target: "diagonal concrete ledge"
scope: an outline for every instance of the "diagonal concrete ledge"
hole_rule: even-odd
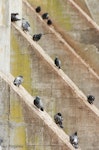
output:
[[[52,60],[45,52],[37,43],[33,41],[30,35],[24,33],[17,25],[13,24],[14,28],[19,32],[20,32],[21,35],[30,43],[31,47],[33,47],[35,51],[37,54],[38,55],[43,58],[44,62],[45,60],[47,64],[50,65],[55,72],[60,78],[60,79],[64,81],[64,84],[68,85],[80,99],[81,100],[80,102],[84,104],[89,110],[93,112],[96,117],[99,117],[99,111],[94,105],[90,105],[87,101],[87,99],[85,95],[83,93],[72,81],[61,69],[59,71],[54,64],[54,62]]]
[[[37,16],[44,25],[45,23],[45,25],[51,32],[52,33],[67,47],[71,52],[71,54],[72,52],[74,56],[88,69],[90,73],[92,73],[95,77],[96,78],[99,80],[99,76],[98,75],[90,66],[90,65],[85,62],[81,57],[81,56],[78,55],[73,49],[65,40],[61,35],[61,34],[56,31],[54,27],[55,26],[50,27],[49,28],[39,14],[36,13],[34,8],[25,0],[23,0],[23,3],[27,5],[27,7],[29,7]],[[87,15],[92,21],[93,23],[94,21],[85,13],[85,15]],[[75,6],[76,4],[79,9],[80,9],[80,8],[76,3]],[[81,10],[82,12],[82,9]]]
[[[77,11],[78,9],[79,13],[91,24],[99,33],[99,28],[98,24],[94,21],[92,21],[94,20],[90,18],[78,5],[72,0],[68,0],[76,9]]]
[[[13,83],[14,77],[10,74],[9,73],[7,77],[4,73],[0,72],[0,76],[2,80],[3,79],[8,85],[21,99],[21,100],[25,102],[25,103],[35,115],[43,121],[46,127],[47,126],[49,128],[50,132],[51,135],[52,133],[55,137],[55,139],[59,139],[59,140],[61,143],[63,150],[74,150],[73,146],[69,143],[69,138],[62,129],[61,129],[56,125],[52,119],[47,113],[46,111],[42,112],[36,108],[33,104],[33,97],[25,90],[23,86],[20,86],[19,88],[15,86],[14,85]],[[79,148],[78,150],[80,150]]]

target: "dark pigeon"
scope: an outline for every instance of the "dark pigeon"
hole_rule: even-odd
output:
[[[96,98],[92,95],[88,95],[87,97],[87,101],[91,104],[93,104],[93,102],[95,99]]]
[[[44,109],[42,101],[39,96],[36,96],[35,100],[34,98],[34,105],[42,111],[44,111]]]
[[[21,76],[17,76],[14,80],[13,83],[14,85],[19,87],[22,83],[23,81],[23,76],[19,75]]]
[[[74,134],[70,136],[70,142],[76,150],[78,147],[78,139],[77,132],[74,133]]]
[[[41,12],[41,7],[39,6],[34,10],[38,13]]]
[[[49,18],[47,22],[48,25],[52,25],[52,22]]]
[[[18,15],[20,14],[17,13],[11,13],[11,22],[20,21],[22,19],[18,19],[17,16]]]
[[[22,20],[22,27],[23,31],[27,31],[26,32],[30,30],[30,23],[29,25],[28,21],[26,21],[23,17]]]
[[[44,19],[48,19],[49,18],[49,14],[48,13],[44,13],[43,15],[42,13],[42,18]]]
[[[60,70],[61,66],[61,62],[58,58],[57,56],[54,61],[55,64]]]
[[[39,34],[34,34],[33,37],[33,41],[39,41],[41,39],[42,35],[41,33]]]
[[[54,115],[54,120],[56,124],[57,124],[62,128],[63,128],[62,121],[63,123],[63,118],[61,113],[56,113],[58,114]]]

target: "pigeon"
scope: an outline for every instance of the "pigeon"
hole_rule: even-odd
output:
[[[29,31],[30,27],[30,23],[29,25],[28,21],[26,21],[23,17],[22,19],[22,27],[23,31],[27,31],[25,32]]]
[[[54,61],[55,64],[60,70],[61,66],[61,62],[58,58],[57,56]]]
[[[58,124],[62,129],[63,127],[62,123],[63,119],[62,114],[60,113],[56,113],[58,114],[54,115],[54,119],[56,124]]]
[[[42,13],[42,18],[44,19],[48,19],[49,18],[49,14],[48,13],[44,13],[43,15]]]
[[[39,96],[36,96],[35,100],[34,98],[34,105],[42,111],[44,111],[44,109],[42,101]]]
[[[13,83],[14,85],[19,87],[20,83],[21,85],[23,81],[23,76],[19,75],[21,76],[17,76],[14,80]]]
[[[34,42],[35,41],[39,41],[41,39],[42,35],[42,33],[38,33],[40,34],[34,34],[33,37]]]
[[[20,21],[22,19],[18,19],[17,16],[18,15],[20,14],[17,13],[11,13],[11,22]]]
[[[74,134],[70,136],[70,142],[76,150],[78,147],[78,139],[77,132],[74,133]]]
[[[48,25],[52,25],[52,22],[49,18],[47,22]]]
[[[39,6],[34,10],[38,13],[41,12],[41,7]]]
[[[93,104],[93,102],[95,99],[96,98],[92,95],[88,95],[87,97],[87,101],[91,104]]]

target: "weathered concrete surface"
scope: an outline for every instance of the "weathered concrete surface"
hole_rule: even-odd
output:
[[[97,125],[99,121],[99,112],[95,107],[94,105],[89,105],[87,101],[86,102],[86,98],[83,94],[73,83],[63,72],[62,70],[59,71],[54,65],[53,61],[46,54],[38,44],[32,41],[31,37],[27,34],[26,34],[14,25],[14,28],[12,25],[12,33],[17,37],[17,42],[19,43],[20,55],[22,55],[28,51],[30,62],[31,60],[31,74],[32,80],[31,85],[32,83],[32,88],[38,92],[35,94],[41,96],[45,105],[45,111],[46,109],[48,113],[49,111],[50,116],[53,117],[55,113],[60,111],[63,115],[64,119],[64,131],[69,135],[75,131],[76,130],[78,131],[78,135],[80,140],[80,144],[81,148],[87,150],[89,149],[94,150],[94,148],[97,150],[99,149],[98,141],[99,129]],[[97,138],[94,137],[97,135]],[[13,49],[15,48],[14,46]],[[87,130],[87,135],[86,133]]]
[[[85,0],[86,4],[89,9],[91,15],[94,21],[99,25],[99,1],[97,0]]]
[[[0,126],[2,130],[0,130],[0,137],[2,137],[3,141],[3,142],[2,146],[4,150],[12,150],[16,149],[21,150],[26,150],[37,149],[44,150],[42,149],[49,150],[54,150],[58,149],[63,150],[75,150],[69,142],[69,138],[62,129],[61,129],[55,124],[51,118],[45,111],[43,112],[37,109],[33,104],[33,99],[34,99],[21,85],[18,89],[18,87],[14,86],[13,82],[14,78],[10,75],[6,76],[0,72],[0,88],[3,84],[3,88],[0,92],[0,106],[4,109],[0,109],[0,122],[1,122]]]
[[[9,73],[10,71],[10,0],[0,0],[0,35],[1,33],[0,40],[0,70],[1,70],[6,73]]]
[[[77,53],[82,57],[84,61],[88,64],[99,74],[99,54],[99,34],[85,18],[84,20],[84,15],[82,18],[82,16],[72,4],[71,6],[68,0],[56,1],[58,0],[52,0],[50,4],[48,0],[45,2],[43,0],[42,5],[40,1],[31,0],[27,0],[34,6],[34,9],[40,3],[42,7],[42,11],[41,13],[48,11],[50,15],[51,20],[52,18],[54,28],[59,32],[62,36],[73,48],[76,52]],[[33,33],[37,33],[42,31],[42,25],[41,27],[34,21],[31,20],[38,17],[35,16],[34,18],[30,15],[27,16],[26,13],[30,14],[29,13],[28,9],[23,9],[23,13],[29,20],[31,24],[32,30]],[[57,5],[58,3],[58,7]],[[31,17],[32,19],[30,19]],[[54,9],[51,9],[52,8]],[[46,22],[45,23],[46,25]]]
[[[36,14],[34,9],[30,7],[31,6],[23,2],[24,9],[23,14],[27,16],[29,21],[30,21],[32,26],[34,24],[34,26],[35,27],[31,26],[33,34],[34,33],[52,33],[48,35],[42,37],[40,41],[38,42],[45,51],[46,52],[48,53],[50,57],[54,60],[55,57],[58,56],[62,63],[62,68],[64,71],[72,80],[85,94],[87,96],[88,94],[92,94],[95,95],[96,99],[94,104],[99,108],[99,104],[98,100],[99,94],[99,77],[90,67],[90,66],[85,63],[77,53],[75,53],[74,49],[69,46],[68,44],[59,33],[57,33],[53,26],[49,28],[46,24],[41,18],[41,17]],[[29,14],[32,14],[32,16],[30,15],[29,17]],[[99,62],[98,59],[97,61]]]
[[[16,22],[16,24],[20,26],[21,27],[22,22],[22,0],[11,0],[11,7],[10,5],[11,9],[10,12],[13,13],[17,13],[20,14],[16,16],[20,19],[21,19],[21,20]]]

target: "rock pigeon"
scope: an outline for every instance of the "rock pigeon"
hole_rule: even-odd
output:
[[[39,6],[34,10],[38,13],[41,12],[41,7]]]
[[[44,109],[42,101],[40,97],[39,96],[35,96],[37,97],[34,99],[34,105],[42,111],[44,111]]]
[[[61,66],[61,62],[58,58],[57,56],[54,61],[55,64],[60,70]]]
[[[18,15],[20,14],[16,13],[11,13],[11,22],[13,22],[21,20],[22,19],[18,19],[17,16]]]
[[[14,85],[19,87],[20,83],[21,85],[23,81],[23,76],[19,75],[21,76],[17,76],[14,80],[13,83]]]
[[[73,146],[73,147],[77,149],[78,147],[78,139],[77,132],[74,133],[74,134],[70,136],[70,142]]]
[[[26,32],[30,30],[30,23],[29,25],[28,21],[26,21],[23,17],[22,20],[22,27],[23,31],[27,31]]]
[[[56,113],[58,114],[54,115],[54,119],[56,124],[58,124],[62,129],[63,127],[62,123],[63,119],[62,114],[60,113]]]
[[[49,14],[48,13],[44,13],[43,15],[42,13],[42,18],[44,19],[48,19],[49,18]]]
[[[52,22],[49,18],[47,22],[48,25],[52,25]]]
[[[88,95],[87,97],[87,101],[91,104],[93,104],[93,102],[95,99],[96,98],[92,95]]]
[[[33,37],[34,42],[35,41],[39,41],[41,39],[42,35],[42,33],[38,34],[34,34]]]

